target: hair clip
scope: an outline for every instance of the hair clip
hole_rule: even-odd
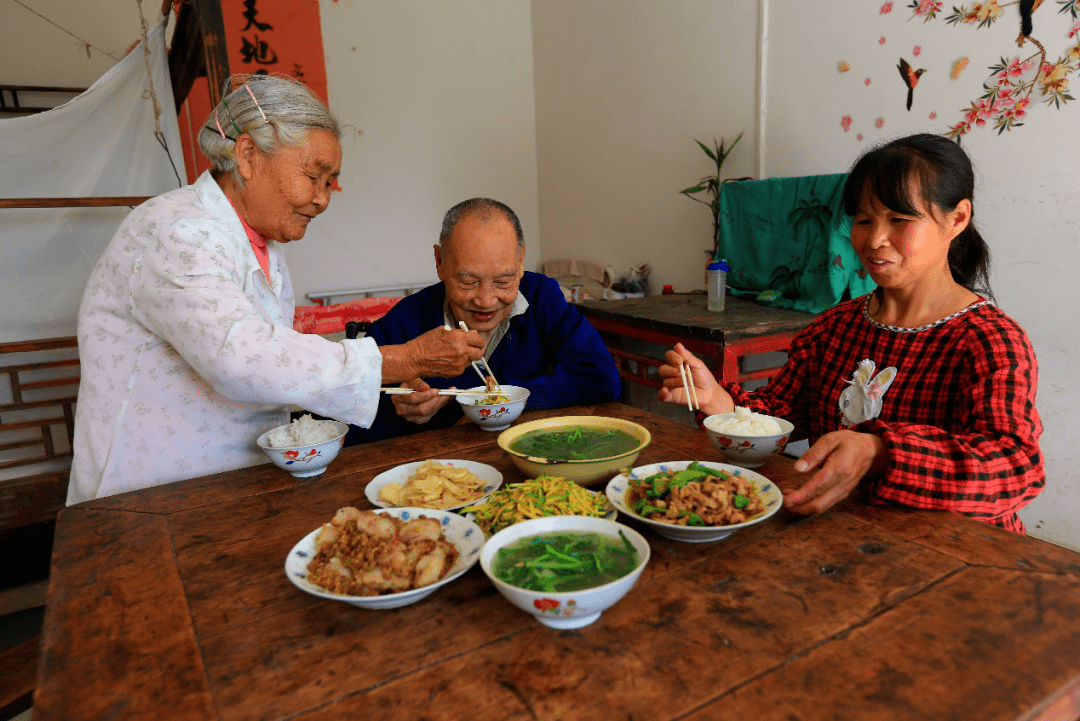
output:
[[[221,129],[220,124],[219,124],[217,129],[209,125],[204,126],[204,128],[212,132],[219,132],[222,138],[235,142],[236,139],[224,133]]]
[[[219,111],[215,110],[214,118],[217,129],[223,139],[225,139],[226,135],[223,130],[219,120]]]
[[[265,124],[269,122],[265,113],[262,109],[259,103],[249,85],[244,85],[245,88],[259,111]]]
[[[232,125],[236,131],[238,136],[243,132],[236,123],[227,105],[226,101],[224,97],[222,97],[221,104],[226,111]],[[215,118],[217,118],[217,114],[215,111]],[[220,128],[220,122],[219,125]]]

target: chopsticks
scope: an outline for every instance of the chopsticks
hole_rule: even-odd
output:
[[[697,398],[692,372],[684,363],[680,363],[679,367],[680,375],[687,397],[687,404],[690,411],[700,410],[700,406]]]
[[[472,365],[484,382],[485,386],[487,385],[487,376],[490,376],[495,387],[491,392],[497,391],[500,385],[494,375],[486,361],[486,359],[480,359],[484,361],[484,366],[487,371],[486,375],[481,369],[478,364],[478,361],[473,361]],[[469,332],[469,329],[464,321],[459,321],[459,327],[464,331]]]
[[[474,391],[459,389],[440,389],[436,394],[442,396],[473,395],[497,395],[499,391]],[[403,395],[418,392],[414,389],[397,387],[384,387],[379,390],[388,395]]]

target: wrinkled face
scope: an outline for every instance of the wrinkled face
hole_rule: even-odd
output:
[[[918,208],[922,216],[900,214],[888,208],[865,192],[854,217],[851,233],[852,246],[875,282],[884,288],[895,289],[915,289],[928,282],[937,282],[952,278],[948,263],[948,253],[951,242],[967,225],[970,215],[970,201],[964,200],[949,214],[938,208],[928,208],[920,199]]]
[[[455,321],[464,321],[469,329],[485,333],[492,331],[509,316],[511,306],[516,298],[524,267],[524,247],[519,247],[512,223],[497,214],[485,221],[471,214],[461,219],[442,246],[435,245],[436,265],[439,279],[445,283],[448,302]]]
[[[320,129],[309,131],[304,141],[295,146],[283,146],[270,156],[255,148],[251,159],[252,167],[251,176],[240,191],[247,213],[247,222],[264,237],[282,242],[297,240],[303,237],[311,220],[327,208],[330,197],[330,189],[340,172],[341,160],[341,147],[336,137],[328,131]]]

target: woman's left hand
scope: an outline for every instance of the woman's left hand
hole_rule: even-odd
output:
[[[784,506],[793,512],[807,515],[821,513],[848,496],[865,476],[883,473],[886,467],[885,443],[876,435],[847,430],[826,433],[795,462],[795,470],[802,472],[818,471],[797,490],[785,493]]]

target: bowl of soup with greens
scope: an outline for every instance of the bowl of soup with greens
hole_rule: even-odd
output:
[[[496,533],[485,543],[480,559],[481,568],[508,601],[549,627],[560,629],[578,628],[596,621],[604,611],[625,596],[636,582],[650,558],[650,546],[640,534],[627,526],[606,519],[578,516],[552,516],[523,521]]]
[[[498,439],[499,446],[508,453],[515,464],[527,477],[534,478],[543,474],[562,477],[586,486],[606,480],[623,468],[632,466],[638,455],[652,440],[648,430],[638,424],[626,420],[599,416],[559,416],[520,424],[502,432]]]

